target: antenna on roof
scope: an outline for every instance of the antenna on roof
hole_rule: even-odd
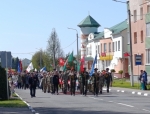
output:
[[[90,15],[90,11],[88,11],[89,16]]]

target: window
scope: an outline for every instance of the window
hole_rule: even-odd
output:
[[[134,44],[138,43],[137,42],[137,32],[134,32]]]
[[[141,43],[143,43],[143,31],[141,31]]]
[[[146,36],[150,36],[150,23],[147,23],[146,26]]]
[[[115,51],[114,42],[112,44],[112,51],[114,52]]]
[[[109,52],[111,52],[111,43],[109,43]]]
[[[98,44],[98,55],[100,52],[99,47],[100,47]]]
[[[140,19],[143,19],[143,8],[140,8]]]
[[[117,40],[116,42],[116,52],[117,50]]]
[[[118,51],[120,51],[120,41],[118,41]]]
[[[95,48],[96,48],[96,55],[98,51],[97,52],[97,44]]]
[[[138,21],[137,20],[137,12],[138,11],[134,10],[134,22]]]
[[[147,8],[147,13],[150,13],[150,5],[148,5]]]
[[[108,51],[107,50],[107,46],[106,48],[107,44],[105,42],[104,44],[104,52]]]
[[[147,49],[146,52],[146,64],[150,64],[150,49]]]
[[[101,54],[102,52],[102,43],[101,45]]]

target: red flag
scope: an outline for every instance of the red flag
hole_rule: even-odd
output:
[[[83,56],[82,59],[79,61],[81,62],[80,67],[80,71],[83,72],[84,70],[84,66],[83,66],[85,62],[85,60]]]
[[[124,53],[124,57],[126,57],[130,56],[129,53],[125,52],[127,53]]]
[[[20,70],[22,73],[22,61],[20,59]]]
[[[62,58],[59,58],[59,64],[60,66],[64,66],[65,62]]]

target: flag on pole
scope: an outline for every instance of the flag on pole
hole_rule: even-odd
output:
[[[20,61],[18,61],[18,73],[22,72],[21,71],[20,66]]]
[[[46,71],[46,67],[44,67],[39,71],[41,72]]]
[[[34,69],[32,62],[31,62],[27,68],[26,71],[29,72],[31,72],[29,71]]]
[[[64,66],[65,62],[63,58],[59,58],[59,66]]]
[[[73,60],[73,50],[71,54],[70,54],[68,58],[68,62],[72,62]]]
[[[91,77],[94,72],[95,64],[97,64],[97,53],[93,62],[92,67],[90,73],[90,75]]]
[[[20,59],[20,72],[22,72],[22,61]]]
[[[83,72],[84,71],[84,67],[85,59],[83,56],[81,60],[80,71]]]
[[[37,72],[37,71],[36,67],[34,71]]]

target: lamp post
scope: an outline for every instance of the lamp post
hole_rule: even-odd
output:
[[[134,86],[133,73],[133,60],[132,55],[133,57],[132,50],[132,37],[131,24],[131,12],[129,6],[129,1],[125,2],[120,1],[116,0],[113,0],[113,1],[122,3],[126,3],[128,7],[128,11],[129,25],[129,29],[130,33],[129,31],[130,35],[130,71],[131,75],[130,73],[131,77],[130,75],[131,82],[131,86]]]
[[[78,55],[79,57],[78,50],[78,31],[76,29],[72,28],[68,28],[68,29],[75,30],[76,31],[77,43],[77,64],[78,62],[79,58]]]

